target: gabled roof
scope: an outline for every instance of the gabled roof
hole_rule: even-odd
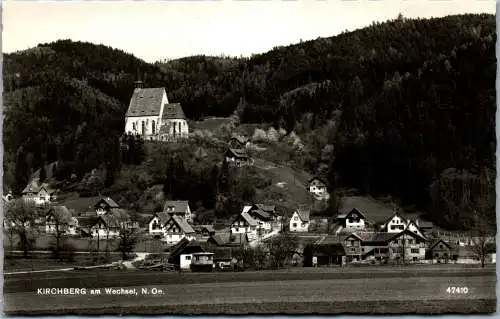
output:
[[[230,140],[234,140],[241,144],[246,144],[249,140],[249,138],[244,136],[238,135],[233,135]]]
[[[205,251],[200,243],[196,241],[191,241],[184,237],[183,239],[173,246],[172,247],[170,253],[169,260],[173,260],[176,257],[184,253],[203,252]]]
[[[186,119],[186,118],[180,103],[169,103],[164,106],[163,112],[162,119]]]
[[[248,205],[244,206],[244,207],[242,211],[242,213],[246,213],[250,211],[251,210],[253,206],[249,205]]]
[[[53,189],[49,187],[50,186],[46,183],[39,184],[38,180],[34,179],[36,180],[32,180],[25,188],[22,192],[23,194],[30,193],[37,193],[44,189],[50,194],[55,192],[56,190]]]
[[[174,213],[184,213],[186,212],[190,202],[181,200],[171,201],[170,200],[165,202],[163,211],[165,212]],[[168,210],[169,206],[173,208],[173,210]]]
[[[130,217],[126,211],[122,209],[116,209],[109,213],[99,216],[96,222],[100,219],[104,222],[107,227],[120,227],[122,222],[125,222],[130,221]]]
[[[251,226],[257,226],[258,224],[258,222],[251,216],[250,216],[248,212],[245,212],[240,214],[240,216]]]
[[[393,218],[397,216],[402,219],[405,224],[409,223],[408,222],[408,221],[399,211],[395,211],[391,216],[392,217],[387,218],[383,225],[387,226],[387,225]]]
[[[159,116],[161,110],[163,95],[165,92],[165,88],[135,88],[133,94],[131,98],[126,117],[139,116]]]
[[[102,202],[106,203],[110,208],[119,208],[119,206],[114,200],[109,197],[102,197],[95,203],[94,207],[97,208],[98,204],[100,204]]]
[[[337,216],[336,218],[339,219],[344,219],[348,217],[351,213],[356,213],[362,216],[364,220],[365,219],[366,219],[365,213],[364,215],[358,208],[352,208],[349,212],[343,213]]]
[[[229,148],[226,153],[226,155],[235,157],[240,158],[247,158],[249,157],[247,153],[244,149],[239,149]]]
[[[362,243],[366,243],[387,244],[389,240],[391,240],[395,235],[394,233],[378,232],[358,232],[360,233],[355,233],[356,236],[361,239]]]
[[[430,246],[429,250],[431,250],[435,248],[439,243],[443,243],[445,245],[450,249],[452,249],[456,248],[456,246],[451,244],[447,242],[442,239],[440,239],[438,240]]]
[[[393,235],[394,236],[390,239],[394,239],[399,237],[403,235],[404,234],[409,234],[417,237],[424,241],[428,240],[424,237],[416,233],[409,230],[410,229],[406,229],[398,233],[392,233]]]
[[[179,216],[174,216],[176,215],[172,216],[171,217],[168,221],[173,220],[175,224],[179,227],[184,234],[190,234],[195,233],[194,229],[189,225],[185,219]]]
[[[253,209],[248,212],[248,214],[254,218],[254,219],[264,221],[268,221],[272,220],[273,216],[273,214],[269,212],[264,211],[260,209]]]
[[[212,225],[201,225],[200,227],[200,231],[207,230],[205,231],[211,232],[215,232],[214,226]]]
[[[254,205],[257,207],[257,208],[266,212],[270,212],[274,213],[275,211],[275,207],[277,206],[273,205],[257,204]]]
[[[310,220],[310,210],[304,209],[302,208],[300,208],[296,210],[297,214],[302,222],[309,222]]]
[[[326,186],[327,185],[326,181],[322,178],[317,176],[313,176],[308,182],[308,184],[312,183],[315,180],[317,180],[322,183]]]
[[[209,242],[215,243],[218,246],[237,246],[244,245],[248,243],[248,239],[247,234],[232,234],[229,232],[221,232],[223,233],[218,233],[214,235],[209,238]]]
[[[149,218],[148,224],[152,222],[151,221],[155,218],[158,218],[160,224],[163,225],[170,219],[171,215],[165,212],[157,212],[159,213],[155,213],[151,218]]]

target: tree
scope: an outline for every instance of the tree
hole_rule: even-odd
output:
[[[260,244],[253,248],[253,253],[252,253],[254,260],[255,265],[258,270],[262,270],[265,265],[267,257],[269,253],[267,249]]]
[[[119,238],[118,245],[118,250],[122,255],[122,260],[127,260],[127,254],[133,251],[134,248],[138,241],[138,237],[137,228],[130,226],[130,219],[129,215],[125,212],[117,212],[113,217],[115,218],[115,222],[119,229],[118,240]]]
[[[53,236],[54,241],[51,248],[54,258],[61,259],[61,249],[64,244],[64,241],[67,240],[67,231],[69,226],[71,222],[71,216],[67,210],[65,210],[65,207],[57,206],[49,211],[49,215],[46,221],[48,225],[52,226],[51,229]]]
[[[5,213],[5,219],[9,227],[12,227],[19,240],[19,249],[23,251],[24,257],[27,257],[29,252],[34,248],[37,234],[35,223],[36,217],[36,209],[33,204],[22,199],[17,199],[9,202],[7,211]]]
[[[297,238],[289,233],[280,233],[280,234],[271,238],[267,243],[267,245],[273,266],[278,269],[283,266],[287,259],[295,254],[298,246]]]

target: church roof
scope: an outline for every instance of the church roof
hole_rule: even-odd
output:
[[[164,108],[163,113],[162,119],[186,119],[185,115],[183,111],[180,103],[168,103],[170,104],[166,104]]]
[[[126,114],[127,117],[136,116],[159,116],[161,110],[163,95],[165,92],[165,88],[135,88],[131,99],[128,110]]]

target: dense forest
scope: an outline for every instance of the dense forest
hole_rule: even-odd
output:
[[[321,38],[271,50],[248,58],[194,56],[162,63],[149,64],[125,52],[104,46],[65,40],[42,44],[30,50],[4,55],[4,184],[16,192],[23,188],[30,173],[45,163],[57,160],[64,164],[60,179],[71,173],[80,177],[93,168],[103,166],[115,173],[119,167],[119,140],[124,124],[124,118],[135,80],[139,77],[150,87],[164,86],[170,100],[182,103],[186,116],[195,121],[204,117],[238,115],[242,123],[268,123],[303,137],[308,141],[305,168],[312,173],[325,173],[332,188],[353,187],[372,195],[390,195],[429,213],[429,217],[437,223],[452,228],[471,228],[478,215],[494,220],[495,140],[495,88],[496,64],[495,51],[496,33],[494,15],[451,16],[431,19],[407,19],[401,16],[394,20],[328,38]],[[320,158],[325,148],[335,150],[329,158]],[[330,130],[332,119],[337,122],[334,130]]]

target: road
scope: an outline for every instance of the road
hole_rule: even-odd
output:
[[[88,314],[96,314],[110,312],[168,313],[177,312],[196,313],[196,311],[216,313],[220,310],[224,313],[233,313],[249,311],[259,313],[273,313],[277,312],[302,313],[321,311],[335,313],[344,307],[349,311],[364,311],[357,304],[362,301],[371,308],[364,310],[388,312],[404,312],[408,309],[426,309],[426,305],[434,314],[458,306],[465,312],[474,312],[495,311],[496,290],[496,279],[494,269],[488,271],[476,270],[455,270],[445,271],[440,274],[434,270],[418,273],[414,271],[398,273],[393,269],[367,273],[357,269],[348,275],[336,273],[301,272],[273,274],[269,272],[254,273],[186,274],[181,275],[157,273],[127,272],[119,273],[101,272],[96,283],[94,274],[88,273],[89,280],[85,280],[85,274],[74,273],[82,279],[78,281],[70,280],[60,281],[72,273],[64,273],[42,276],[33,287],[29,287],[33,280],[20,276],[6,277],[4,296],[4,310],[8,314],[20,314],[37,313],[41,314],[76,313],[81,310]],[[37,295],[37,287],[62,287],[79,288],[88,287],[86,295]],[[138,295],[110,295],[105,293],[104,287],[124,287],[127,281],[131,282],[127,288],[136,288]],[[467,287],[467,293],[451,294],[445,291],[450,286]],[[100,288],[101,295],[90,295],[90,287]],[[155,295],[151,293],[153,287],[164,293]],[[151,294],[141,294],[142,287],[147,289]],[[134,276],[150,280],[133,281]],[[204,279],[205,282],[196,282],[197,278]]]

